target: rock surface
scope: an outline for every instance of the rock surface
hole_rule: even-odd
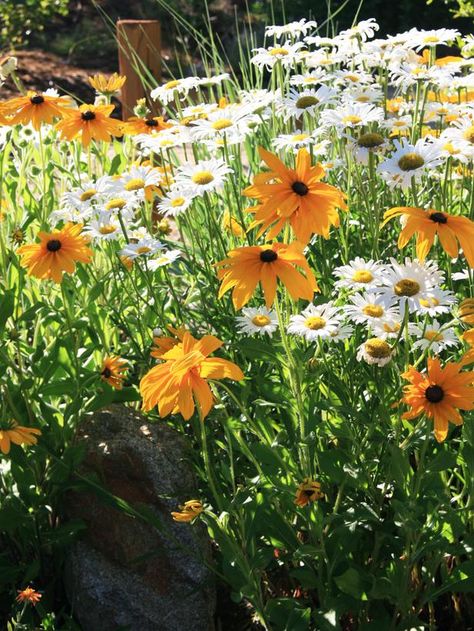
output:
[[[196,497],[196,485],[190,464],[187,460],[185,440],[175,431],[164,424],[149,424],[142,415],[132,410],[116,405],[95,413],[82,427],[80,439],[86,446],[86,456],[80,472],[87,475],[95,473],[105,488],[137,509],[146,509],[164,523],[165,531],[161,532],[141,519],[131,517],[110,506],[93,493],[70,493],[67,503],[68,517],[83,520],[87,526],[86,534],[72,549],[66,564],[66,586],[75,615],[84,631],[183,631],[192,627],[193,631],[211,631],[214,627],[215,591],[211,574],[202,559],[210,559],[210,544],[204,529],[200,524],[181,524],[173,522],[170,513],[180,502]]]

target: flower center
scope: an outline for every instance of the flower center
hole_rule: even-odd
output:
[[[344,117],[343,116],[342,122],[346,123],[347,124],[357,124],[361,122],[362,122],[362,118],[356,115],[348,115]]]
[[[145,181],[141,178],[133,178],[126,183],[124,187],[126,191],[134,191],[143,189],[145,186]]]
[[[106,367],[106,369],[105,367],[101,373],[102,376],[106,378],[106,379],[111,377],[112,373],[112,372],[110,368]]]
[[[148,119],[145,121],[145,125],[149,127],[156,127],[158,126],[158,122],[154,119]]]
[[[47,250],[51,252],[55,252],[61,249],[62,245],[60,240],[56,239],[52,239],[48,241],[46,246]]]
[[[319,103],[319,101],[315,96],[307,95],[308,96],[303,96],[299,98],[296,102],[296,107],[300,109],[306,109]]]
[[[446,216],[441,212],[434,212],[429,215],[429,219],[433,221],[434,222],[442,224],[446,224],[448,220]]]
[[[45,100],[43,96],[41,95],[36,95],[30,98],[30,102],[34,105],[39,105],[43,103],[44,103]]]
[[[384,138],[380,134],[374,133],[365,133],[360,136],[357,142],[359,146],[366,148],[373,148],[382,145],[384,142]]]
[[[423,158],[419,153],[411,152],[406,154],[399,159],[398,164],[399,168],[403,171],[409,171],[417,169],[422,167],[425,163]]]
[[[259,327],[263,327],[271,323],[271,321],[269,317],[265,315],[262,314],[258,314],[253,317],[251,321],[254,325]]]
[[[409,278],[399,280],[394,286],[394,291],[397,296],[402,297],[402,296],[409,297],[415,296],[420,290],[420,286],[418,282]]]
[[[294,193],[295,193],[300,196],[304,196],[308,193],[309,189],[307,185],[303,182],[299,181],[294,181],[291,187]]]
[[[362,310],[362,312],[366,315],[370,317],[378,318],[382,316],[384,314],[384,310],[382,306],[374,304],[367,304]]]
[[[311,330],[319,330],[325,327],[326,323],[326,320],[318,316],[311,316],[305,320],[305,326]]]
[[[427,330],[426,332],[425,330],[424,338],[430,341],[441,341],[444,339],[442,334],[438,331],[432,330]]]
[[[117,227],[111,224],[107,224],[102,226],[99,228],[100,235],[101,234],[105,235],[114,233],[117,229]]]
[[[292,136],[291,140],[294,142],[298,142],[306,140],[309,137],[308,134],[307,134],[301,133],[303,134],[297,134]]]
[[[384,323],[383,328],[386,333],[395,333],[399,331],[400,329],[400,324],[398,323],[391,325],[387,323]]]
[[[83,202],[87,201],[96,195],[97,191],[94,189],[86,189],[80,196],[80,201],[84,201]]]
[[[368,96],[364,95],[360,95],[355,99],[357,102],[366,103],[370,101],[370,99]]]
[[[420,305],[426,308],[434,307],[439,305],[439,300],[433,297],[429,297],[431,298],[424,299],[420,299]]]
[[[474,125],[464,131],[463,136],[469,143],[474,144]]]
[[[202,171],[195,173],[191,178],[194,183],[200,185],[206,185],[210,183],[214,180],[214,175],[209,171]]]
[[[260,256],[261,263],[262,262],[266,263],[270,263],[276,261],[278,258],[278,253],[271,249],[261,250],[259,257]]]
[[[355,82],[359,82],[359,76],[354,74],[348,74],[344,77],[348,80],[355,83]]]
[[[177,197],[171,201],[171,207],[178,207],[182,206],[185,202],[185,198],[181,197]]]
[[[221,119],[212,123],[211,126],[214,129],[219,131],[220,130],[233,126],[233,122],[229,119]]]
[[[446,151],[451,155],[456,155],[462,152],[461,151],[461,150],[454,147],[453,144],[448,142],[449,143],[444,144],[442,148],[442,149]],[[473,135],[473,143],[474,141],[474,133]]]
[[[174,80],[167,82],[164,86],[165,89],[172,89],[180,85],[180,81],[178,80]]]
[[[146,246],[141,246],[136,250],[137,254],[146,254],[151,252],[152,251],[150,247]]]
[[[88,110],[81,113],[81,119],[85,121],[90,121],[95,119],[96,118],[96,114],[92,111]]]
[[[427,44],[430,43],[437,43],[440,41],[438,37],[434,36],[426,36],[423,40],[423,42]]]
[[[289,54],[289,52],[287,49],[283,48],[275,48],[268,52],[272,56],[285,56]]]
[[[431,403],[438,403],[442,401],[444,397],[444,391],[441,386],[435,385],[431,385],[426,388],[425,392],[425,396],[427,400]]]
[[[120,198],[113,198],[107,203],[105,207],[107,210],[111,210],[116,209],[120,210],[124,208],[126,204],[126,201]]]
[[[379,338],[372,338],[366,342],[364,346],[366,351],[369,356],[376,359],[380,359],[384,358],[389,357],[391,353],[391,349],[388,343],[383,340]]]
[[[359,283],[368,283],[372,281],[374,277],[372,273],[368,270],[356,270],[353,275],[352,278],[353,281]]]

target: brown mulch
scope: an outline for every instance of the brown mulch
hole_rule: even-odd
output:
[[[12,53],[18,60],[18,75],[27,89],[42,90],[49,88],[56,88],[63,94],[68,94],[84,102],[91,102],[94,97],[94,91],[88,83],[88,77],[101,69],[84,69],[68,63],[55,54],[38,50],[26,50]],[[18,91],[10,79],[0,90],[0,101],[18,95]]]

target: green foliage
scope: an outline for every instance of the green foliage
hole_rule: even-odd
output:
[[[67,0],[2,0],[0,3],[0,49],[10,48],[27,43],[33,37],[50,25],[52,20],[59,16],[67,16],[70,2]]]

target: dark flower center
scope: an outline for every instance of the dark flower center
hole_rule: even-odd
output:
[[[154,127],[158,126],[158,122],[156,120],[152,119],[149,119],[145,121],[145,125],[149,127]]]
[[[105,377],[106,378],[110,378],[112,374],[112,370],[111,372],[110,368],[107,367],[102,371],[101,375]]]
[[[36,95],[30,98],[30,102],[35,105],[38,105],[44,103],[45,98],[41,95]]]
[[[51,252],[55,252],[59,250],[62,246],[61,242],[56,239],[52,239],[48,241],[46,246],[47,250]]]
[[[263,262],[268,263],[273,262],[278,259],[278,254],[273,250],[272,249],[268,249],[260,252],[260,260]]]
[[[369,148],[374,148],[383,144],[385,139],[380,134],[374,133],[365,133],[360,136],[357,142],[360,147],[371,149]]]
[[[430,219],[434,222],[442,224],[446,224],[447,222],[447,216],[440,212],[434,212],[429,215]]]
[[[82,120],[87,121],[89,121],[95,119],[96,116],[95,113],[89,110],[82,112],[81,116]]]
[[[292,190],[298,195],[303,196],[307,194],[309,190],[307,185],[303,182],[299,181],[295,181],[292,185]]]
[[[314,491],[315,490],[309,489],[305,489],[307,490],[303,490],[303,494],[307,496],[307,497],[311,497],[313,495]]]
[[[444,397],[444,393],[443,388],[437,385],[427,387],[425,391],[425,396],[427,400],[431,403],[438,403],[442,401]]]

